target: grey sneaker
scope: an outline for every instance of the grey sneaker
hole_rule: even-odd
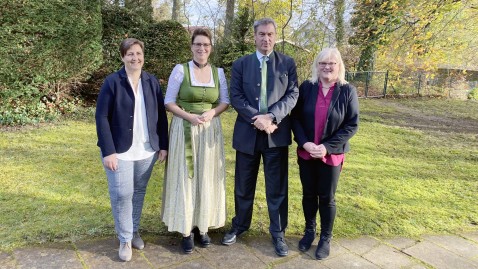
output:
[[[143,249],[145,245],[143,240],[141,238],[139,232],[134,232],[133,234],[133,238],[131,242],[133,248],[140,250],[142,250]]]
[[[131,242],[127,242],[125,243],[120,243],[119,252],[119,258],[123,261],[130,261],[132,257],[132,253]]]

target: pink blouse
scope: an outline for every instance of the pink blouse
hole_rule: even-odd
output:
[[[315,126],[314,143],[319,146],[320,142],[320,139],[326,125],[328,109],[330,105],[334,89],[335,89],[335,84],[330,87],[328,92],[325,97],[322,91],[322,85],[323,84],[319,83],[318,97],[317,99],[314,118],[315,118]],[[326,164],[332,166],[337,166],[341,164],[345,160],[345,156],[342,152],[342,154],[327,154],[323,157],[319,159]],[[305,149],[301,148],[297,148],[297,153],[299,157],[305,160],[310,160],[314,159]]]

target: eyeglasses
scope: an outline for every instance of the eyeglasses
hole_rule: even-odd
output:
[[[196,48],[200,48],[201,46],[205,48],[208,48],[212,45],[209,43],[192,43],[192,45]]]
[[[324,67],[328,66],[332,67],[336,65],[338,63],[334,62],[320,62],[318,63],[320,67]]]

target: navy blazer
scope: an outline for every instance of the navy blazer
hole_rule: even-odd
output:
[[[330,105],[328,109],[326,125],[320,139],[320,143],[324,145],[328,154],[341,154],[349,151],[350,148],[348,140],[358,131],[359,113],[359,105],[356,90],[352,85],[348,84],[339,86],[337,83],[334,89]],[[318,83],[312,83],[309,81],[305,81],[300,85],[299,92],[299,98],[296,106],[291,113],[292,121],[292,128],[294,135],[294,139],[301,149],[306,142],[313,142],[315,130],[315,110],[319,88]]]
[[[122,69],[108,76],[105,80],[102,86],[98,97],[95,116],[98,140],[97,144],[101,150],[102,156],[107,156],[116,153],[124,153],[132,146],[135,97],[124,67]],[[157,78],[143,70],[141,76],[147,121],[147,126],[151,147],[156,151],[168,149],[168,125],[162,92]]]
[[[230,94],[231,104],[238,114],[235,124],[233,136],[233,148],[243,153],[254,154],[255,143],[257,131],[254,127],[252,117],[259,114],[259,105],[261,78],[260,63],[255,53],[247,55],[240,58],[233,63],[230,87]],[[296,65],[292,58],[274,51],[269,55],[267,75],[268,113],[272,113],[275,117],[278,127],[272,134],[268,135],[269,147],[274,147],[287,146],[291,144],[291,130],[289,114],[296,103],[299,94],[298,87]]]

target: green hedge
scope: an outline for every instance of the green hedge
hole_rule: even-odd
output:
[[[55,118],[62,113],[68,113],[79,101],[69,97],[67,93],[70,87],[70,83],[84,79],[94,70],[100,66],[102,60],[101,47],[101,2],[97,0],[54,0],[50,1],[36,0],[10,0],[0,2],[0,111],[0,125],[17,125],[47,121]]]
[[[113,5],[106,4],[101,8],[103,32],[102,33],[102,38],[103,60],[102,71],[107,74],[118,70],[123,64],[120,57],[119,46],[122,40],[128,37],[136,37],[140,27],[143,25],[148,24],[139,16],[135,16],[134,12],[129,9],[120,7]]]
[[[119,69],[123,64],[121,61],[119,50],[119,45],[124,38],[131,37],[137,38],[145,43],[145,62],[144,69],[153,74],[163,81],[164,87],[175,64],[185,62],[191,58],[190,43],[190,36],[183,26],[174,21],[149,22],[143,18],[137,16],[135,12],[127,8],[123,8],[112,5],[106,5],[102,8],[103,26],[103,34],[102,38],[104,63],[101,69],[98,71],[100,76],[94,76],[95,81],[91,81],[95,87],[88,90],[97,93],[99,83],[106,75]]]
[[[83,79],[101,64],[101,25],[100,4],[99,0],[85,0],[81,1],[73,0],[54,1],[32,0],[10,0],[0,2],[0,13],[2,17],[0,24],[0,66],[0,83],[8,87],[13,86],[19,82],[28,84],[36,80],[52,83],[70,81],[74,79]]]
[[[145,62],[144,69],[153,74],[162,80],[162,86],[165,86],[172,70],[176,64],[182,63],[186,62],[192,58],[192,53],[190,49],[190,36],[186,29],[177,22],[168,20],[150,24],[140,29],[138,36],[145,44]]]

